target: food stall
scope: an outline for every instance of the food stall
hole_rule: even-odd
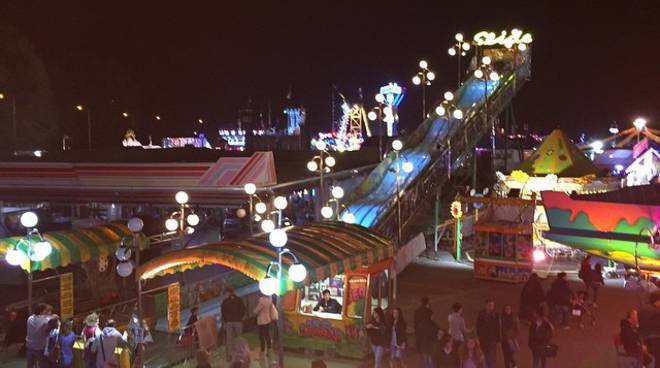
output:
[[[517,283],[526,281],[533,270],[533,216],[535,204],[535,200],[529,200],[502,198],[479,198],[475,200],[482,201],[488,205],[487,209],[481,213],[474,227],[475,237],[474,245],[475,251],[474,270],[476,278],[494,280]]]
[[[307,277],[303,283],[294,283],[288,277],[287,271],[294,261],[288,257],[283,258],[283,299],[284,331],[283,340],[285,348],[329,352],[348,357],[362,358],[368,349],[364,326],[372,310],[377,307],[387,308],[391,291],[390,272],[393,256],[393,247],[391,241],[362,226],[331,221],[285,228],[288,240],[286,246],[307,269]],[[139,268],[139,275],[143,280],[214,264],[230,267],[256,281],[265,278],[271,261],[277,259],[276,249],[270,245],[268,234],[261,233],[246,239],[236,240],[226,240],[194,248],[168,253],[151,260]],[[340,313],[329,313],[314,309],[324,290],[329,290],[331,298],[341,305]]]

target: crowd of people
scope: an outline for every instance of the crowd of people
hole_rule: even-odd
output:
[[[512,306],[506,304],[498,313],[494,300],[487,299],[476,320],[474,328],[469,328],[463,316],[463,306],[457,303],[453,305],[447,317],[447,324],[441,328],[433,317],[433,311],[430,307],[428,297],[424,296],[413,317],[413,326],[415,338],[414,351],[418,356],[419,366],[423,368],[449,367],[454,368],[496,368],[498,350],[502,351],[506,368],[518,367],[516,354],[522,348],[519,341],[520,321]],[[409,347],[406,332],[407,324],[400,308],[392,308],[388,317],[381,308],[375,308],[366,328],[374,358],[374,368],[385,368],[386,352],[389,351],[389,365],[394,368],[403,366],[403,354]],[[534,368],[547,367],[547,358],[557,355],[557,346],[551,343],[554,326],[545,316],[545,310],[540,306],[531,310],[528,346],[532,350]]]

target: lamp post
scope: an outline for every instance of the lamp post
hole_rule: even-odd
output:
[[[401,208],[401,193],[400,186],[401,176],[400,174],[402,170],[406,173],[410,173],[414,169],[414,165],[410,162],[406,160],[402,165],[400,158],[403,155],[399,152],[403,149],[403,144],[399,139],[392,141],[392,147],[396,155],[396,168],[389,170],[394,172],[396,176],[396,183],[397,215],[397,246],[400,246],[402,239]]]
[[[426,111],[426,86],[430,86],[432,81],[435,79],[435,73],[428,69],[428,64],[426,60],[421,60],[418,65],[420,69],[417,74],[413,76],[412,81],[414,85],[422,85],[422,92],[423,96],[422,100],[422,104],[423,120],[425,120],[427,116]]]
[[[259,281],[259,289],[265,295],[270,296],[274,294],[278,294],[277,303],[277,308],[278,314],[277,325],[278,355],[279,367],[284,367],[283,341],[284,325],[283,307],[281,295],[284,290],[282,283],[283,282],[282,271],[282,256],[287,255],[292,257],[294,262],[289,269],[288,276],[295,283],[301,282],[307,277],[307,271],[305,267],[298,259],[292,251],[285,247],[288,241],[287,233],[284,229],[278,228],[270,232],[269,237],[269,242],[277,250],[277,262],[271,261],[267,268],[265,277]],[[276,278],[273,278],[270,273],[273,266],[277,266],[277,271]],[[281,212],[282,203],[274,203],[277,207]],[[282,198],[286,201],[283,197],[277,197]]]
[[[640,141],[640,134],[644,129],[647,123],[646,119],[641,117],[637,117],[633,122],[633,126],[634,125],[636,129],[637,143],[641,142]]]
[[[321,214],[324,219],[329,220],[334,217],[339,221],[340,208],[345,208],[346,207],[341,205],[340,201],[344,196],[344,189],[340,186],[334,186],[331,191],[331,194],[333,198],[329,199],[325,206],[321,208]],[[332,207],[334,203],[334,208]]]
[[[88,150],[92,150],[92,140],[91,113],[91,108],[88,106],[80,105],[75,106],[75,107],[77,111],[86,111],[87,115],[87,132]]]
[[[46,241],[36,227],[38,223],[38,216],[33,212],[26,212],[21,215],[20,220],[21,225],[27,230],[27,236],[19,240],[14,247],[7,252],[5,258],[8,263],[13,266],[19,266],[26,262],[28,265],[27,269],[28,277],[28,312],[30,316],[33,311],[32,299],[33,277],[33,262],[41,262],[52,253],[52,245]],[[38,236],[39,241],[34,244],[32,240],[33,236]],[[21,250],[20,244],[25,243],[26,248]]]
[[[464,42],[464,37],[462,33],[457,33],[455,36],[456,43],[448,49],[448,54],[451,56],[457,56],[457,86],[460,87],[462,79],[461,76],[462,72],[461,67],[461,58],[467,55],[467,51],[469,51],[471,47],[469,42]]]
[[[324,141],[320,140],[316,142],[315,146],[319,152],[319,154],[314,156],[307,164],[307,169],[311,172],[318,172],[319,176],[320,185],[319,194],[320,204],[325,202],[324,198],[325,198],[324,194],[325,190],[324,185],[324,173],[329,173],[336,163],[336,160],[328,153],[327,149],[327,145]]]
[[[650,239],[650,244],[652,247],[655,243],[655,240],[653,231],[648,227],[645,226],[638,232],[638,236],[641,237],[644,231],[648,231]],[[635,243],[634,252],[635,269],[639,274],[640,268],[639,269],[638,251],[638,245],[639,241],[636,239]]]
[[[132,246],[129,248],[123,244],[115,253],[118,263],[115,269],[120,277],[129,277],[133,271],[138,269],[140,265],[140,235],[144,225],[142,218],[134,217],[128,220],[127,226],[132,235]],[[132,333],[136,346],[135,356],[136,366],[141,367],[142,365],[144,334],[142,322],[142,313],[143,309],[142,302],[142,285],[141,280],[137,272],[135,272],[135,277],[137,297],[136,296],[137,304],[137,327]],[[132,253],[132,249],[135,253],[135,265],[132,264],[130,260]]]
[[[484,56],[481,61],[481,65],[474,72],[474,78],[484,81],[484,104],[485,120],[487,124],[489,119],[488,104],[488,87],[489,81],[496,82],[500,80],[500,75],[497,73],[492,65],[492,59],[488,56]],[[493,120],[491,127],[491,167],[494,171],[495,140],[495,124]],[[476,188],[476,176],[477,164],[476,146],[475,148],[473,174],[473,188]]]
[[[11,106],[11,117],[12,131],[12,135],[14,147],[18,147],[17,138],[17,112],[16,101],[15,96],[10,94],[9,98]],[[0,93],[0,100],[4,100],[7,96],[3,93]]]
[[[164,223],[166,229],[171,232],[178,231],[181,237],[186,233],[190,233],[194,232],[194,226],[198,226],[200,219],[198,215],[194,213],[188,204],[189,198],[188,194],[184,191],[180,191],[175,194],[175,200],[180,206],[179,210],[172,213],[168,219]],[[189,225],[186,228],[186,223]]]

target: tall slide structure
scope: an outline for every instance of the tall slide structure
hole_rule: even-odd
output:
[[[454,94],[454,105],[464,113],[460,120],[450,116],[439,116],[435,112],[414,131],[403,143],[404,148],[398,154],[391,152],[357,188],[347,199],[345,212],[349,211],[355,216],[357,224],[375,229],[392,238],[396,238],[399,216],[403,228],[416,208],[433,196],[438,187],[446,183],[453,172],[473,154],[477,143],[483,135],[491,130],[493,122],[508,104],[531,75],[531,47],[526,47],[531,40],[531,35],[523,47],[504,38],[504,32],[499,37],[494,34],[475,36],[475,42],[481,55],[491,58],[491,67],[500,75],[498,80],[477,79],[472,72]],[[404,172],[401,168],[406,160],[414,165],[412,172]],[[397,200],[401,200],[401,214],[396,213]],[[401,196],[397,199],[397,186]],[[397,171],[399,175],[399,185],[397,185]]]

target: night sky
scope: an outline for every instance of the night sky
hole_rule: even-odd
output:
[[[264,109],[270,99],[274,110],[280,110],[288,87],[292,86],[295,100],[305,106],[313,129],[330,129],[330,92],[332,83],[347,96],[356,98],[358,87],[362,87],[369,106],[378,87],[392,80],[408,87],[408,93],[399,110],[403,126],[410,128],[420,123],[422,93],[409,82],[420,58],[426,59],[438,77],[430,90],[433,101],[455,85],[456,61],[446,54],[455,33],[461,31],[471,38],[475,31],[520,28],[534,34],[532,79],[514,102],[517,120],[544,134],[558,125],[573,134],[584,131],[603,136],[613,119],[626,126],[639,114],[648,118],[651,126],[660,127],[660,73],[658,67],[660,44],[659,6],[652,1],[626,1],[617,7],[608,7],[594,1],[528,1],[519,3],[491,1],[374,2],[356,1],[217,1],[213,3],[144,1],[120,2],[13,1],[0,4],[0,22],[11,25],[28,38],[44,62],[51,79],[58,110],[56,121],[62,131],[71,130],[71,121],[77,118],[69,107],[83,101],[94,106],[113,102],[115,109],[135,112],[144,135],[183,134],[193,131],[197,117],[205,119],[207,129],[235,123],[238,111],[251,95],[256,107]],[[113,70],[105,78],[120,79],[112,97],[98,92],[99,70]],[[161,122],[148,121],[154,112],[163,115]]]

